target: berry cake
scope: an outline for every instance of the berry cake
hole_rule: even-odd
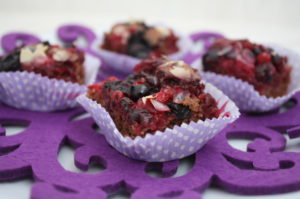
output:
[[[255,89],[262,95],[269,97],[279,97],[285,95],[287,92],[290,79],[291,67],[289,66],[287,57],[279,55],[271,49],[259,44],[252,43],[247,40],[239,40],[217,39],[212,45],[202,59],[204,71],[213,72],[219,74],[231,76],[245,81],[254,86]]]
[[[209,94],[204,92],[205,85],[200,82],[200,78],[196,71],[182,61],[172,61],[164,57],[144,60],[134,68],[134,73],[130,75],[125,79],[121,81],[114,77],[112,77],[99,83],[89,86],[88,92],[87,96],[103,106],[112,118],[118,129],[124,136],[128,136],[132,138],[139,136],[144,137],[147,133],[154,134],[156,130],[163,131],[167,128],[173,128],[173,126],[194,121],[216,118],[220,115],[220,111],[214,98]]]
[[[74,47],[66,48],[59,47],[58,45],[51,45],[47,42],[42,42],[44,43],[39,43],[27,45],[16,49],[8,55],[0,59],[0,72],[19,71],[24,71],[33,72],[51,78],[59,79],[69,82],[84,84],[84,70],[83,66],[84,58],[84,53],[78,50]]]
[[[113,26],[110,32],[105,34],[103,43],[101,47],[104,49],[115,52],[132,56],[138,58],[142,59],[147,58],[150,54],[159,55],[168,55],[177,52],[179,49],[177,45],[178,38],[171,29],[161,27],[149,26],[142,22],[136,21],[132,21],[125,23],[120,23]]]

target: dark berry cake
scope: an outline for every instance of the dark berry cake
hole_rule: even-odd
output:
[[[217,39],[212,45],[203,57],[203,67],[204,71],[208,71],[220,74],[231,76],[245,81],[254,86],[255,89],[262,95],[269,97],[277,97],[285,95],[287,92],[288,86],[290,82],[290,77],[291,67],[289,66],[287,57],[279,55],[272,49],[259,44],[252,43],[247,40],[239,40]]]
[[[70,82],[82,84],[84,83],[84,67],[83,69],[84,56],[83,52],[79,51],[75,47],[65,48],[60,47],[57,45],[51,45],[47,42],[32,44],[22,47],[16,49],[8,55],[0,59],[0,72],[17,71],[25,71],[32,72],[46,76],[50,78],[54,78],[64,80]]]
[[[171,128],[175,125],[179,125],[193,121],[209,119],[218,117],[220,113],[217,103],[211,95],[204,92],[205,85],[200,82],[200,78],[196,71],[182,61],[172,61],[164,57],[155,59],[148,59],[135,66],[133,74],[129,75],[126,79],[122,81],[112,77],[100,83],[89,86],[88,93],[88,97],[100,104],[108,111],[115,123],[117,128],[125,136],[129,136],[132,138],[139,136],[143,137],[149,133],[153,134],[158,130],[162,131],[167,128]]]
[[[177,45],[178,38],[175,35],[171,29],[161,27],[149,26],[142,22],[136,21],[130,22],[117,24],[113,26],[110,32],[105,34],[104,41],[101,47],[104,49],[115,52],[132,56],[138,58],[142,59],[147,58],[151,53],[157,56],[162,55],[168,55],[177,52],[179,49]]]

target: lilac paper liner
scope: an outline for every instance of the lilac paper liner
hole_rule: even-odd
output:
[[[188,124],[184,123],[180,126],[176,126],[172,129],[168,128],[163,132],[157,130],[154,135],[148,134],[143,138],[139,136],[134,139],[128,137],[124,137],[118,130],[108,112],[101,105],[87,97],[86,94],[80,95],[77,100],[92,116],[100,128],[109,144],[124,155],[134,159],[144,160],[150,162],[162,162],[182,158],[194,153],[200,149],[207,142],[219,132],[228,124],[236,120],[240,114],[236,105],[226,96],[222,92],[212,85],[206,82],[205,92],[210,93],[218,103],[218,108],[223,109],[223,110],[219,118],[207,119],[203,121],[201,119],[197,122],[191,122]],[[230,113],[230,117],[223,117],[226,113]]]
[[[30,110],[35,111],[53,111],[62,110],[74,107],[77,105],[76,98],[82,93],[86,92],[86,85],[90,84],[95,81],[97,72],[100,65],[100,61],[92,56],[85,54],[86,59],[84,64],[85,78],[85,85],[81,85],[76,83],[73,83],[46,77],[36,73],[24,71],[8,72],[0,72],[0,101],[8,105],[18,108]]]
[[[127,55],[122,54],[107,50],[101,49],[100,47],[103,42],[103,34],[94,42],[93,47],[92,47],[94,51],[99,53],[105,63],[109,65],[109,66],[113,71],[117,71],[120,73],[124,74],[128,74],[132,73],[133,68],[139,63],[140,63],[142,59],[140,59]],[[180,60],[184,58],[184,57],[189,51],[193,45],[193,43],[189,36],[179,33],[176,31],[173,33],[179,37],[179,39],[177,43],[179,48],[179,51],[175,53],[168,55],[167,57],[173,60]]]
[[[270,111],[279,107],[293,96],[296,92],[300,91],[300,58],[299,54],[285,48],[279,46],[275,44],[269,44],[268,46],[272,48],[281,55],[286,55],[289,59],[288,64],[292,67],[291,76],[291,81],[288,89],[288,93],[281,97],[273,98],[269,98],[265,96],[261,95],[255,90],[253,86],[246,82],[242,80],[224,75],[217,74],[210,72],[203,72],[202,77],[206,81],[211,83],[217,87],[221,90],[232,100],[233,100],[240,109],[241,110],[247,112],[265,112]],[[200,67],[202,70],[202,63],[200,63]]]

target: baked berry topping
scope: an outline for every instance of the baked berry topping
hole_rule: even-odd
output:
[[[110,32],[105,35],[104,41],[101,48],[112,51],[120,53],[129,55],[137,58],[144,59],[151,55],[161,56],[162,55],[168,55],[176,52],[179,50],[177,44],[178,39],[175,35],[172,30],[165,28],[161,27],[147,26],[144,22],[136,21],[132,21],[130,22],[117,24],[113,26]]]
[[[272,77],[273,79],[275,73],[276,73],[275,69],[276,70],[272,65],[271,63],[263,63],[265,64],[261,64],[260,67],[255,68],[255,70],[256,76],[258,80],[264,83],[267,83],[272,82]]]
[[[253,51],[253,52],[256,56],[260,54],[262,51],[259,47],[254,47],[252,51]]]
[[[85,83],[84,82],[84,70],[83,68],[84,56],[83,52],[80,51],[73,47],[69,48],[63,48],[56,45],[50,45],[49,42],[43,42],[41,43],[32,44],[18,48],[8,55],[0,59],[0,72],[17,71],[25,71],[37,73],[50,78],[54,78],[81,84]]]
[[[247,40],[239,40],[217,39],[212,45],[203,57],[203,65],[204,71],[209,71],[238,78],[243,80],[253,85],[256,90],[262,95],[269,97],[278,97],[286,94],[290,80],[290,74],[291,68],[288,64],[287,57],[278,55],[274,50],[259,44],[252,43]]]
[[[138,85],[131,86],[131,96],[135,101],[144,96],[149,94],[150,89],[144,84],[136,84]]]
[[[149,42],[145,39],[142,31],[141,31],[134,33],[129,37],[128,42],[127,50],[128,54],[134,57],[140,58],[141,59],[145,59],[149,55],[152,50],[152,48]]]
[[[188,109],[190,108],[184,105],[171,102],[169,102],[168,105],[171,109],[172,113],[174,113],[177,118],[181,120],[189,119],[192,115],[192,113],[191,109]]]
[[[9,71],[16,71],[21,70],[20,59],[20,52],[19,50],[15,50],[10,54],[0,59],[0,72]]]
[[[133,137],[140,136],[144,137],[148,133],[153,133],[158,130],[162,131],[167,128],[171,128],[175,125],[180,125],[184,122],[188,123],[192,121],[204,120],[208,118],[218,117],[220,112],[215,101],[210,94],[204,92],[205,85],[200,82],[200,78],[196,70],[181,61],[172,61],[163,57],[155,59],[149,59],[142,62],[135,67],[134,74],[129,75],[125,80],[121,81],[114,78],[110,78],[102,82],[89,86],[88,92],[88,96],[102,105],[109,113],[115,122],[116,126],[123,135]]]

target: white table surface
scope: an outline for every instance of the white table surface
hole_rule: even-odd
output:
[[[169,25],[186,33],[202,30],[210,30],[219,31],[232,38],[248,38],[255,41],[262,42],[274,42],[294,50],[300,53],[300,1],[296,0],[253,0],[249,1],[243,0],[229,0],[225,1],[219,0],[163,0],[153,0],[149,1],[135,0],[110,0],[106,1],[102,0],[53,0],[49,1],[35,0],[0,0],[0,35],[12,31],[25,31],[35,33],[40,35],[51,32],[58,26],[65,23],[75,23],[84,24],[96,30],[108,29],[114,22],[129,19],[144,19],[150,22],[155,22],[159,21]],[[33,182],[32,180],[21,180],[16,182],[0,183],[0,199],[28,199],[30,194],[30,188]],[[247,199],[251,198],[260,199],[293,199],[300,198],[300,191],[291,193],[265,196],[242,196],[233,194],[214,188],[210,188],[203,193],[204,199]],[[73,150],[70,148],[63,148],[59,154],[58,158],[64,168],[75,172],[79,172],[73,163]],[[288,144],[287,151],[295,151],[300,152],[300,141],[296,140],[288,140]],[[245,150],[246,146],[249,141],[243,140],[233,140],[229,142],[232,146],[241,150]],[[180,167],[177,175],[184,173],[191,166],[187,163],[183,163]],[[8,135],[13,134],[21,129],[8,127]],[[125,196],[116,196],[115,198],[125,198]],[[95,172],[99,170],[93,169],[88,172]]]

